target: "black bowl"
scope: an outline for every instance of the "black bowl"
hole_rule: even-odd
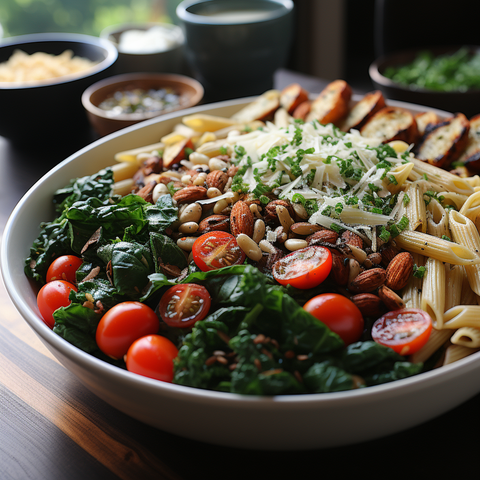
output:
[[[425,47],[396,52],[382,56],[371,64],[369,68],[369,74],[372,82],[375,88],[381,90],[386,98],[396,100],[437,108],[451,113],[460,112],[470,118],[480,112],[480,89],[471,89],[464,92],[456,91],[444,92],[409,86],[399,84],[384,76],[383,74],[388,67],[397,67],[410,64],[417,56],[421,52],[429,50],[435,55],[440,55],[453,53],[459,50],[462,46],[450,46],[448,47]],[[467,47],[471,52],[476,52],[480,50],[480,46],[469,46]]]
[[[6,62],[17,49],[29,54],[41,52],[58,55],[69,49],[74,55],[88,59],[97,64],[80,75],[60,77],[47,82],[28,85],[5,82],[0,83],[0,103],[1,107],[0,124],[0,134],[16,144],[34,148],[66,143],[76,140],[90,129],[87,117],[81,101],[82,92],[93,83],[110,75],[118,56],[115,46],[107,40],[79,34],[47,33],[7,38],[0,42],[0,63]]]

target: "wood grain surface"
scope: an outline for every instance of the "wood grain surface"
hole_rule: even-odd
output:
[[[150,427],[114,409],[93,394],[56,360],[17,312],[1,281],[0,288],[0,480],[85,480],[142,479],[189,480],[225,478],[229,480],[271,479],[350,478],[358,478],[359,474],[373,478],[446,478],[453,475],[457,478],[479,478],[477,463],[480,425],[480,395],[441,417],[401,433],[359,445],[312,451],[286,452],[255,451],[214,446],[181,438]],[[28,188],[46,171],[73,151],[57,151],[39,152],[34,149],[19,149],[0,137],[0,178],[4,179],[0,192],[0,232],[2,232],[9,213]],[[320,89],[323,81],[290,74],[279,79],[280,85],[297,80],[313,92],[315,85]]]

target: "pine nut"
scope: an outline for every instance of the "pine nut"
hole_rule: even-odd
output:
[[[214,157],[212,158],[211,158],[208,164],[211,171],[218,170],[222,170],[226,168],[227,168],[227,163],[219,159],[219,158]]]
[[[307,219],[310,217],[309,216],[306,210],[302,204],[300,203],[293,203],[292,205],[295,212],[298,217],[302,219]]]
[[[187,251],[191,251],[193,247],[194,242],[196,241],[197,237],[182,237],[177,240],[177,244],[182,250]]]
[[[253,204],[250,204],[250,209],[252,213],[256,218],[260,219],[262,218],[261,214],[259,210],[259,206],[255,203],[251,203]]]
[[[206,173],[202,172],[200,173],[199,173],[193,181],[193,185],[199,186],[203,186],[203,185],[205,182],[207,175]]]
[[[152,199],[155,204],[162,195],[169,194],[169,191],[166,185],[162,183],[158,183],[154,188],[152,194]]]
[[[299,223],[294,223],[291,227],[291,231],[295,233],[295,234],[307,236],[321,230],[320,226],[315,224],[311,224],[307,222],[297,222]]]
[[[200,220],[203,210],[200,204],[196,203],[193,203],[186,206],[179,214],[179,221],[182,223],[193,222],[197,222]]]
[[[218,188],[214,187],[211,187],[207,189],[207,197],[210,198],[214,198],[219,196],[223,194],[222,193]]]
[[[308,242],[306,240],[300,239],[288,239],[284,242],[285,248],[286,248],[290,251],[295,251],[304,248],[308,246]]]
[[[202,164],[207,165],[209,164],[210,158],[206,155],[199,152],[192,152],[189,156],[189,161],[196,165]]]
[[[261,219],[257,219],[254,224],[254,230],[252,238],[257,244],[264,238],[266,229],[265,222]]]
[[[190,185],[192,183],[191,178],[192,178],[191,175],[183,175],[181,178],[181,182],[185,184],[186,185]]]
[[[187,222],[182,224],[181,224],[178,229],[181,233],[187,234],[191,234],[195,233],[198,229],[199,227],[198,223],[194,222]]]
[[[365,264],[364,263],[367,257],[367,255],[365,251],[353,245],[349,244],[347,244],[356,260],[361,264]]]
[[[276,253],[276,249],[275,248],[271,243],[266,240],[261,240],[259,243],[259,248],[260,246],[261,250],[267,253]]]
[[[228,207],[229,204],[228,203],[226,199],[222,199],[218,201],[217,201],[213,209],[213,211],[215,214],[219,214]]]
[[[248,235],[244,234],[240,234],[236,237],[237,243],[240,248],[246,255],[246,256],[254,261],[259,261],[262,257],[262,251],[256,242],[253,241]]]
[[[280,222],[284,228],[284,231],[287,232],[289,231],[291,226],[294,224],[294,220],[291,217],[286,207],[277,204],[276,208],[276,212]]]
[[[349,284],[360,274],[361,270],[361,269],[360,265],[358,261],[354,259],[349,259],[349,273],[348,284]]]

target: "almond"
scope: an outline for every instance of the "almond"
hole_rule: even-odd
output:
[[[252,213],[248,205],[244,201],[238,200],[233,206],[230,215],[230,229],[232,234],[236,236],[242,233],[252,237],[254,229],[254,218]]]
[[[342,233],[341,238],[342,242],[343,242],[349,245],[352,245],[358,248],[363,249],[363,241],[361,237],[353,232],[347,230]]]
[[[399,250],[395,247],[394,247],[390,245],[388,246],[387,246],[381,250],[381,255],[382,259],[381,261],[381,265],[385,268],[389,265],[390,261],[399,253]]]
[[[282,206],[287,208],[289,214],[292,219],[295,218],[295,212],[291,204],[284,200],[273,200],[266,205],[265,210],[265,222],[273,222],[280,223],[277,215],[277,211],[276,206]]]
[[[229,224],[230,220],[229,216],[225,215],[211,215],[202,220],[199,224],[198,228],[197,233],[202,234],[207,233],[211,231],[229,231]]]
[[[318,226],[320,225],[310,223],[308,222],[295,222],[290,228],[291,231],[296,234],[301,235],[310,235],[323,229],[324,227]]]
[[[200,186],[188,186],[176,191],[172,198],[175,201],[179,204],[184,203],[193,203],[199,200],[207,198],[207,188]]]
[[[378,318],[382,313],[382,302],[380,298],[376,295],[371,293],[361,293],[351,297],[350,299],[358,308],[364,317],[371,317]]]
[[[325,229],[314,233],[306,237],[306,241],[307,241],[309,245],[315,245],[319,244],[328,243],[334,245],[339,237],[338,233],[337,233],[332,230]]]
[[[370,293],[377,289],[377,288],[385,283],[386,275],[386,271],[382,268],[373,268],[364,271],[360,273],[357,277],[353,279],[348,288],[353,292],[360,293]]]
[[[331,273],[335,283],[341,286],[346,286],[348,282],[349,274],[349,267],[348,263],[347,258],[335,251],[336,250],[331,249],[332,259],[332,266]]]
[[[208,174],[205,181],[208,188],[217,188],[222,193],[226,185],[229,177],[226,173],[220,170],[214,170]]]
[[[404,288],[408,282],[413,272],[414,262],[413,256],[408,252],[401,252],[394,257],[390,262],[386,270],[386,278],[385,285],[395,291]]]
[[[383,284],[378,290],[378,296],[389,311],[405,308],[405,304],[401,297],[392,290]]]

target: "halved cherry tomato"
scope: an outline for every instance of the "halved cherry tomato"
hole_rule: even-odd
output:
[[[49,282],[53,280],[64,280],[76,285],[76,272],[83,262],[82,258],[72,255],[64,255],[55,259],[50,265],[47,271],[46,277],[46,281]]]
[[[350,300],[343,295],[332,293],[328,293],[318,295],[307,301],[303,307],[304,309],[330,328],[334,332],[340,336],[346,345],[357,342],[360,338],[364,329],[364,319],[358,307]]]
[[[418,309],[411,308],[392,311],[387,313],[375,321],[373,325],[371,334],[374,341],[378,343],[391,348],[396,352],[403,356],[412,354],[416,352],[425,345],[429,338],[432,330],[432,319],[425,311]]]
[[[64,280],[53,280],[43,285],[37,295],[37,304],[41,315],[46,325],[53,329],[54,324],[55,322],[53,316],[54,311],[61,307],[65,307],[70,305],[69,295],[72,290],[76,292],[77,290],[76,286]]]
[[[211,302],[211,296],[205,287],[195,284],[180,284],[169,288],[164,294],[161,299],[158,308],[159,313],[164,322],[171,327],[175,327],[186,328],[191,326],[196,322],[205,318],[210,308]]]
[[[157,333],[160,326],[160,322],[154,310],[148,306],[139,302],[133,301],[126,301],[116,305],[106,312],[101,319],[97,327],[96,334],[96,341],[98,346],[102,352],[111,357],[118,359],[122,358],[127,352],[131,344],[137,339],[146,335]]]
[[[309,246],[289,254],[277,261],[274,265],[272,271],[274,277],[280,284],[285,285],[289,284],[296,288],[303,289],[308,289],[317,286],[327,278],[332,268],[332,257],[330,251],[326,248],[319,246]]]
[[[126,366],[128,371],[166,382],[172,382],[174,374],[173,360],[178,356],[178,350],[174,344],[168,339],[159,335],[147,335],[136,340],[130,347],[126,355]]]
[[[224,267],[243,263],[246,257],[245,253],[241,250],[236,241],[236,237],[227,232],[221,231],[214,231],[204,234],[197,238],[193,245],[192,251],[194,260],[196,264],[202,271],[206,271],[218,269]]]

